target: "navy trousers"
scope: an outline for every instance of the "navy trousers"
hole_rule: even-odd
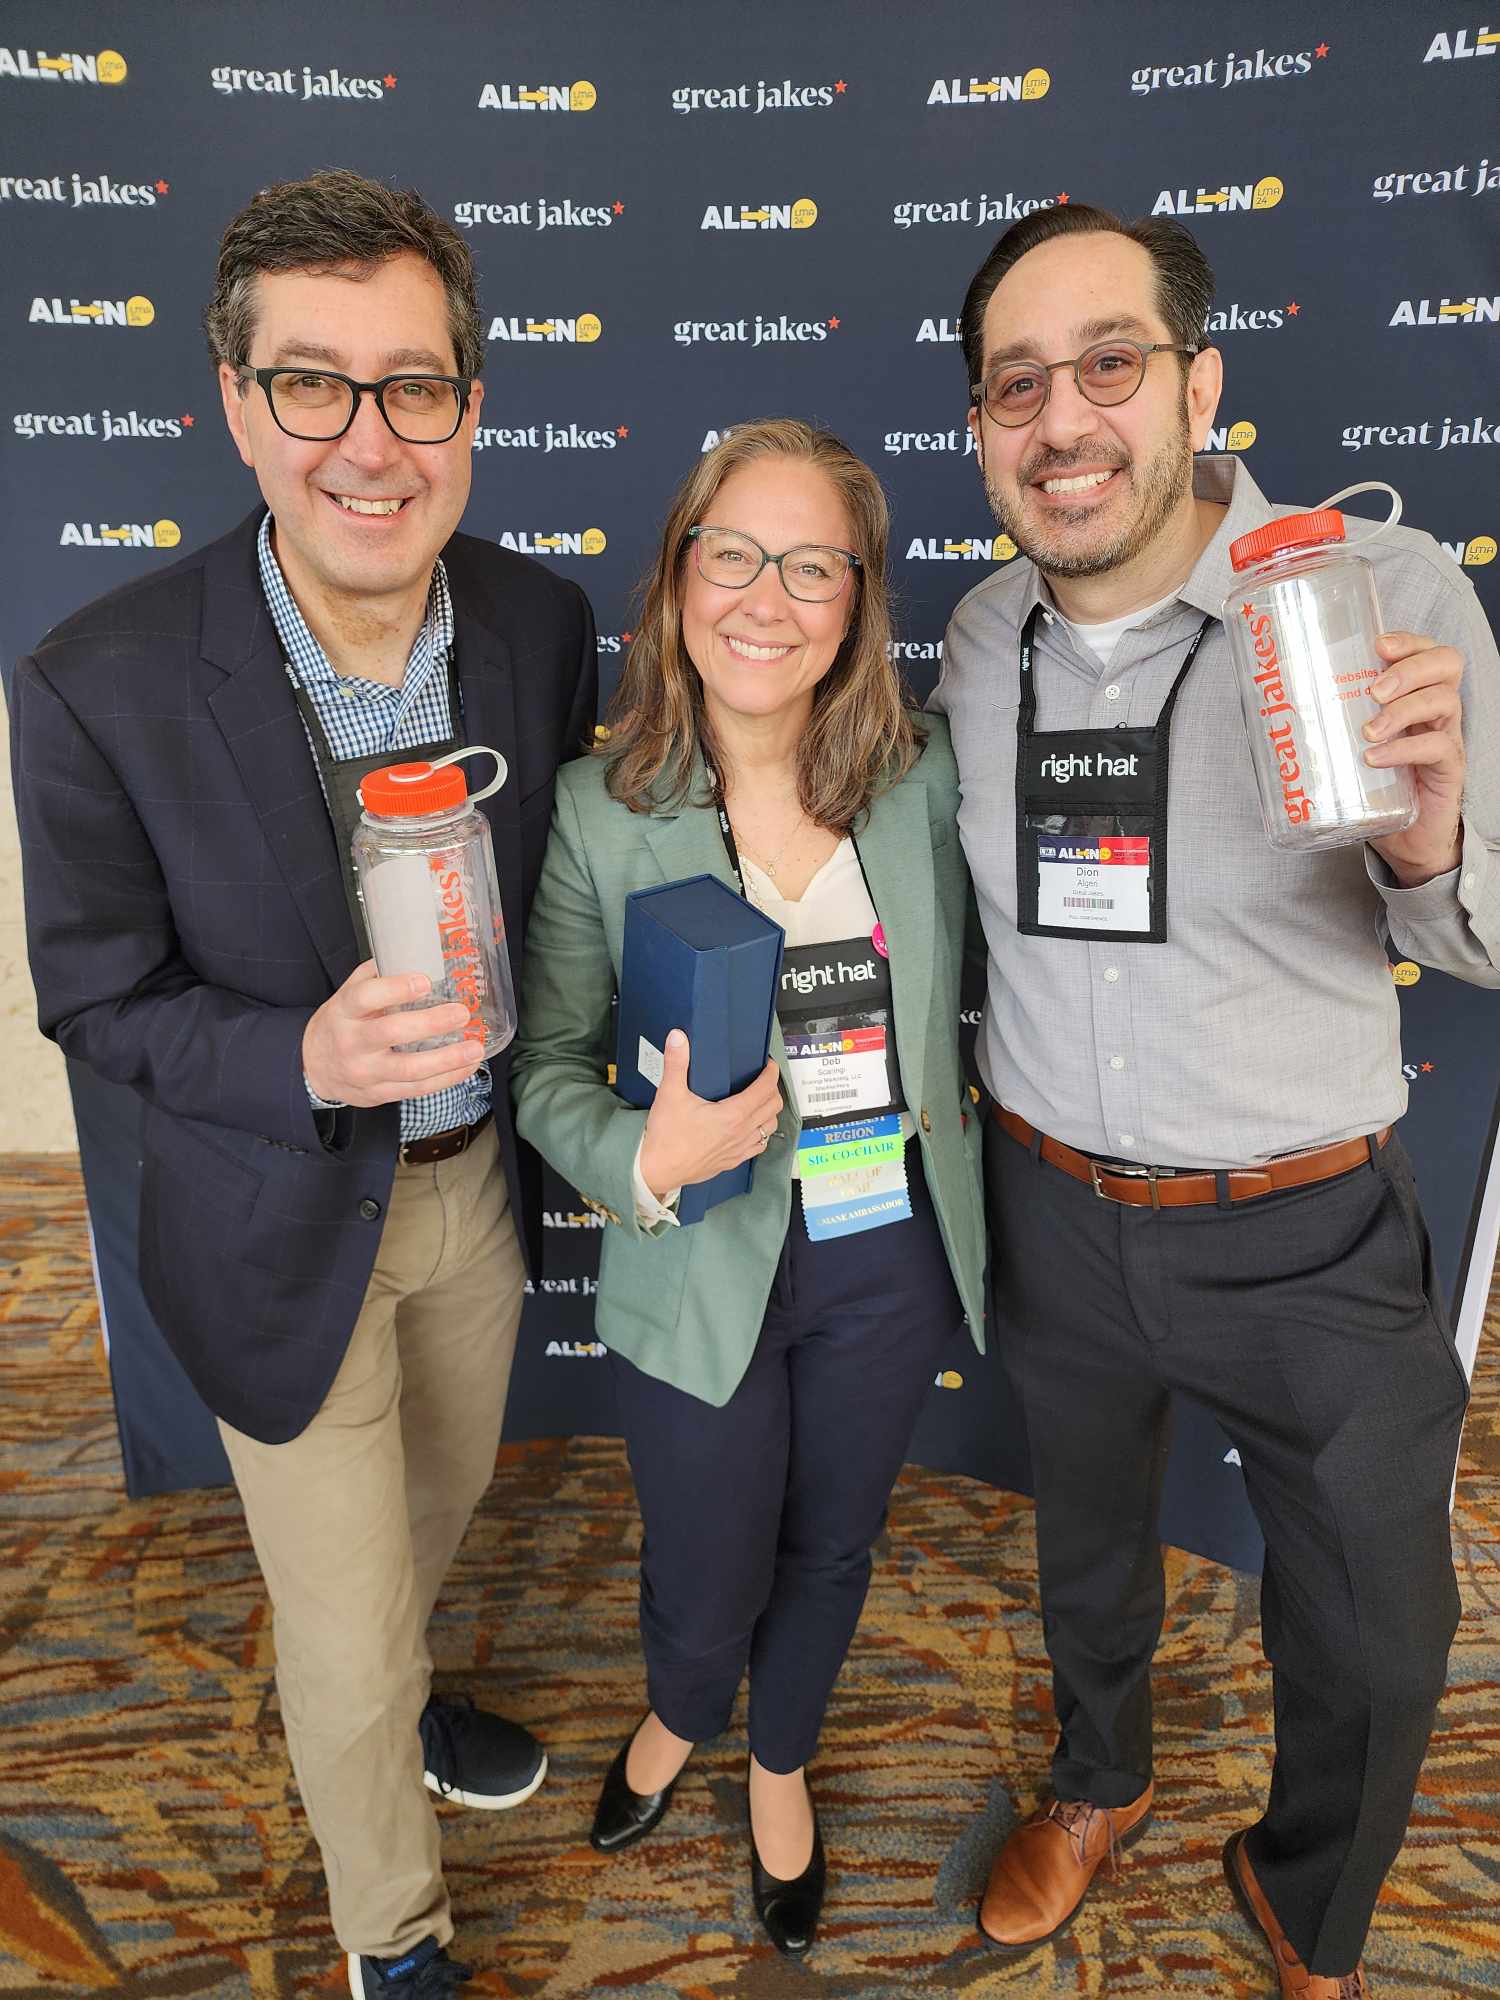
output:
[[[718,1409],[610,1355],[643,1525],[640,1614],[650,1705],[667,1728],[687,1740],[702,1741],[723,1732],[748,1665],[750,1749],[765,1769],[789,1773],[811,1760],[827,1702],[864,1605],[876,1538],[918,1414],[963,1317],[914,1143],[906,1152],[914,1214],[900,1223],[818,1243],[810,1242],[797,1198],[751,1366],[728,1403]]]
[[[1334,1977],[1355,1968],[1380,1884],[1402,1842],[1458,1615],[1447,1506],[1468,1390],[1439,1294],[1409,1165],[1398,1139],[1341,1177],[1240,1203],[1160,1210],[1113,1204],[1030,1153],[991,1121],[984,1139],[1002,1348],[1024,1406],[1033,1463],[1042,1607],[1060,1731],[1052,1777],[1058,1795],[1116,1807],[1138,1796],[1152,1774],[1150,1667],[1165,1610],[1158,1513],[1174,1391],[1208,1406],[1239,1450],[1248,1496],[1265,1538],[1260,1628],[1273,1679],[1276,1757],[1266,1811],[1246,1837],[1257,1877],[1290,1940],[1312,1972]]]

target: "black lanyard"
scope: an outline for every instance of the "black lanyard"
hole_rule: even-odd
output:
[[[445,658],[448,687],[449,733],[446,738],[347,758],[337,757],[319,712],[287,661],[288,677],[313,750],[325,800],[340,848],[341,869],[348,908],[361,949],[368,948],[368,936],[351,844],[363,810],[358,787],[369,773],[398,763],[430,761],[458,747],[462,716],[461,696],[451,647]]]
[[[1015,776],[1017,927],[1022,935],[1101,941],[1160,943],[1166,940],[1170,734],[1176,702],[1214,617],[1203,619],[1153,725],[1036,731],[1035,636],[1042,605],[1036,604],[1020,634]],[[1104,880],[1095,864],[1115,863]],[[1147,897],[1143,919],[1138,890]],[[1073,877],[1057,872],[1072,866]]]

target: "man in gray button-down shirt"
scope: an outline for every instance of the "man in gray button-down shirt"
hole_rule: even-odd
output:
[[[1267,842],[1221,608],[1233,585],[1230,543],[1277,515],[1239,461],[1194,460],[1219,403],[1221,358],[1201,345],[1213,274],[1185,229],[1073,207],[1041,212],[1006,232],[972,283],[961,320],[975,441],[992,508],[1025,557],[970,591],[952,617],[934,706],[949,715],[962,778],[961,827],[989,951],[980,1069],[1001,1113],[986,1135],[998,1302],[1034,1456],[1041,1583],[1060,1732],[1049,1801],[1005,1843],[981,1908],[981,1931],[1011,1953],[1031,1949],[1069,1923],[1106,1851],[1143,1830],[1152,1801],[1149,1669],[1164,1606],[1156,1521],[1172,1391],[1206,1402],[1235,1441],[1267,1544],[1262,1627],[1276,1682],[1277,1765],[1265,1816],[1225,1848],[1230,1886],[1275,1953],[1283,1991],[1314,2000],[1366,1993],[1359,1953],[1380,1884],[1401,1843],[1457,1616],[1446,1505],[1466,1394],[1401,1144],[1386,1132],[1406,1107],[1388,952],[1500,986],[1500,659],[1470,584],[1427,534],[1396,528],[1367,544],[1387,628],[1368,761],[1413,767],[1421,813],[1407,833],[1366,845],[1288,853]],[[1036,732],[1151,728],[1206,623],[1172,717],[1165,826],[1172,859],[1164,941],[1033,934],[1019,928],[1016,776],[1021,632],[1034,608]]]

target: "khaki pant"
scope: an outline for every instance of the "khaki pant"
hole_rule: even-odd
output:
[[[464,1154],[434,1166],[398,1166],[378,1255],[347,1353],[325,1401],[307,1430],[287,1444],[265,1445],[219,1423],[272,1604],[281,1710],[295,1776],[323,1858],[335,1934],[346,1952],[398,1956],[430,1934],[445,1944],[453,1934],[432,1800],[424,1787],[418,1725],[432,1670],[424,1633],[443,1577],[493,1472],[523,1293],[523,1267],[492,1124]]]

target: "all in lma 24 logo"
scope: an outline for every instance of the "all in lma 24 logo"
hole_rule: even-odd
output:
[[[51,56],[45,52],[0,47],[0,78],[49,82],[62,82],[116,85],[124,82],[128,73],[127,61],[117,50],[105,49],[92,56],[74,53]]]
[[[808,197],[793,202],[752,206],[729,204],[708,204],[699,229],[730,231],[778,229],[805,230],[815,225],[818,218],[818,205]]]
[[[604,530],[592,528],[584,531],[570,531],[545,534],[522,531],[502,531],[497,538],[500,546],[524,554],[539,556],[596,556],[603,553],[608,544]]]
[[[569,84],[530,85],[517,83],[485,83],[478,100],[478,108],[514,112],[588,112],[598,103],[596,85],[585,79]]]
[[[1483,56],[1493,56],[1500,45],[1500,30],[1492,30],[1488,24],[1482,26],[1462,27],[1455,30],[1440,32],[1434,36],[1423,58],[1424,63],[1439,61],[1460,60]]]
[[[1473,326],[1500,323],[1500,295],[1471,295],[1454,298],[1403,300],[1398,303],[1388,323],[1392,327],[1431,326]]]
[[[1153,204],[1151,215],[1208,215],[1272,209],[1280,203],[1285,193],[1284,181],[1273,174],[1263,176],[1254,183],[1200,187],[1192,191],[1185,188],[1161,190]]]
[[[518,316],[497,316],[490,321],[487,339],[526,343],[567,343],[588,344],[597,341],[602,334],[602,322],[596,314],[586,313],[569,317],[550,316],[541,319]]]
[[[155,310],[152,301],[143,295],[134,295],[127,299],[96,299],[83,303],[71,298],[65,307],[59,298],[33,297],[28,314],[28,323],[58,326],[87,326],[143,328],[154,324]]]
[[[181,531],[177,523],[168,518],[150,524],[132,523],[117,525],[64,522],[58,544],[64,547],[130,549],[174,549],[181,543]]]
[[[1023,73],[1004,75],[995,74],[984,78],[938,78],[931,84],[926,101],[929,106],[995,105],[1013,102],[1036,102],[1047,94],[1051,85],[1050,72],[1037,65]]]

